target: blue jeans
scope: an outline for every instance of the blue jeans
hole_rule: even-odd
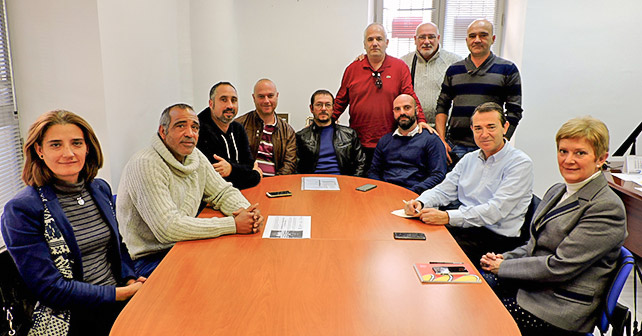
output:
[[[162,260],[169,251],[170,249],[163,251],[150,255],[145,256],[138,259],[134,260],[135,271],[140,275],[138,276],[148,277],[152,273]]]
[[[454,145],[454,147],[451,143],[451,152],[455,154],[461,159],[465,154],[476,150],[480,148],[476,146],[474,146]]]

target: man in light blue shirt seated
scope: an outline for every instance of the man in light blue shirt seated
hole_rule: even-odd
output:
[[[417,123],[417,104],[411,95],[401,94],[393,102],[393,114],[397,124],[396,130],[383,136],[378,142],[375,149],[371,166],[368,172],[368,178],[384,181],[402,186],[415,192],[420,193],[437,185],[443,180],[446,174],[447,164],[446,151],[438,135],[427,132],[418,133],[420,128]]]
[[[408,215],[417,214],[424,223],[435,225],[446,225],[450,232],[471,261],[475,263],[489,250],[509,251],[521,245],[520,232],[532,196],[533,180],[533,162],[523,151],[513,148],[503,137],[509,126],[505,118],[502,107],[495,103],[490,102],[479,105],[470,120],[475,142],[480,149],[466,154],[439,185],[422,193],[417,199],[407,202],[405,210]],[[458,200],[461,204],[456,209],[443,211],[436,208]]]

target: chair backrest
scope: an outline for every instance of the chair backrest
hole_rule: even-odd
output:
[[[630,251],[624,247],[621,247],[618,261],[614,278],[606,294],[606,299],[598,325],[599,330],[603,333],[607,332],[611,323],[614,310],[620,295],[630,273],[634,266],[634,259]]]
[[[520,230],[520,238],[525,242],[529,241],[530,235],[530,228],[534,213],[541,201],[539,197],[534,194],[533,193],[532,198],[526,213],[524,222]]]

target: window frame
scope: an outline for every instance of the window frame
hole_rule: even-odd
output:
[[[501,56],[504,38],[504,31],[505,9],[506,5],[504,0],[495,0],[495,12],[494,33],[496,37],[492,50],[494,54]],[[435,10],[433,12],[431,16],[431,21],[439,27],[439,33],[441,36],[440,45],[443,44],[446,15],[446,7],[448,0],[433,0]],[[384,22],[383,14],[384,2],[385,0],[373,0],[373,10],[374,8],[373,22]],[[404,54],[399,55],[391,55],[395,57],[400,57]],[[467,56],[468,54],[462,56]]]
[[[18,113],[15,98],[15,86],[13,81],[13,77],[7,13],[6,0],[0,0],[0,113],[0,137],[3,141],[0,142],[0,153],[2,153],[2,161],[0,164],[0,196],[0,216],[3,214],[5,203],[15,196],[15,194],[23,188],[24,184],[21,179],[21,174],[24,160],[22,151],[23,141],[20,132]],[[5,243],[0,234],[0,254],[6,250]]]

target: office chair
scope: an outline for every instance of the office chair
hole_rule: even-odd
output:
[[[622,305],[617,302],[623,288],[631,271],[634,266],[634,259],[630,251],[624,247],[621,247],[621,251],[619,256],[615,275],[611,284],[606,294],[606,298],[604,306],[601,310],[600,318],[597,324],[601,336],[605,334],[611,325],[613,326],[611,336],[619,336],[624,335],[624,330],[627,329],[627,335],[631,336],[631,313],[627,307]],[[588,333],[587,336],[593,336],[593,333]]]
[[[520,239],[525,243],[527,243],[530,237],[530,228],[534,213],[541,201],[539,197],[534,194],[533,193],[532,198],[526,213],[524,222],[520,230]]]

